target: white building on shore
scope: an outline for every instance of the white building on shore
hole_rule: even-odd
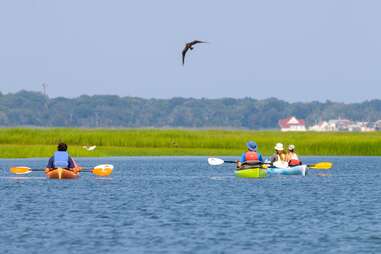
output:
[[[279,122],[278,123],[281,129],[281,131],[306,131],[305,122],[303,119],[297,119],[296,117],[292,116],[291,117],[284,119],[279,120]]]
[[[343,131],[356,132],[364,132],[375,131],[375,128],[372,127],[370,123],[366,122],[356,122],[346,119],[332,119],[334,120],[324,121],[318,124],[312,126],[308,128],[310,131],[325,132]]]
[[[336,126],[333,124],[326,121],[324,121],[320,123],[309,127],[308,129],[311,131],[324,132],[336,131]]]

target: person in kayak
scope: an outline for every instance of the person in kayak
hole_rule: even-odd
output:
[[[270,157],[270,160],[271,164],[272,164],[277,161],[280,161],[281,159],[281,154],[284,154],[284,147],[282,143],[277,143],[274,148],[275,149],[275,153]]]
[[[273,166],[277,168],[288,168],[289,166],[289,164],[287,160],[287,155],[283,150],[279,155],[279,160],[276,160],[276,161],[272,163],[272,167]]]
[[[277,143],[274,148],[275,149],[275,153],[270,157],[270,164],[275,167],[280,168],[286,168],[289,166],[288,163],[286,154],[284,150],[284,147],[282,143]]]
[[[254,141],[250,141],[246,144],[248,150],[244,153],[242,155],[240,160],[238,161],[237,162],[237,168],[239,168],[243,165],[259,165],[263,163],[263,159],[261,153],[260,154],[257,150],[257,145]]]
[[[45,167],[48,169],[63,168],[75,171],[78,166],[74,160],[70,157],[67,151],[68,147],[65,143],[62,143],[58,144],[57,150],[54,154],[49,160],[48,165]]]
[[[302,165],[302,163],[295,151],[295,145],[291,144],[288,147],[287,160],[289,164],[289,166],[295,166]]]

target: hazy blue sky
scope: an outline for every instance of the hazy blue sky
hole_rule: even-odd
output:
[[[74,97],[84,94],[113,94],[129,96],[168,98],[176,96],[189,97],[249,97],[259,98],[276,97],[291,101],[330,100],[350,102],[376,98],[381,99],[381,0],[249,0],[245,1],[203,0],[184,1],[178,0],[59,0],[1,0],[0,7],[0,91],[4,93],[22,90],[40,90],[43,82],[49,83],[48,92],[51,97],[61,96]],[[210,44],[200,45],[189,55],[185,68],[181,64],[181,51],[184,43],[194,39],[208,40]]]

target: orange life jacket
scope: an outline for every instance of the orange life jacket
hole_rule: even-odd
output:
[[[253,161],[258,160],[258,153],[253,151],[249,151],[245,153],[246,162],[247,161]]]

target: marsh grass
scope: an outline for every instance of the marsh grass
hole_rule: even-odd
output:
[[[381,155],[381,133],[377,132],[363,133],[325,133],[307,132],[301,133],[291,132],[287,133],[276,131],[215,130],[190,130],[168,129],[81,129],[59,128],[2,128],[0,132],[0,158],[16,158],[49,157],[56,148],[57,143],[64,142],[69,145],[70,153],[74,156],[97,157],[105,156],[168,155],[238,155],[245,150],[245,143],[249,140],[254,140],[258,143],[259,149],[265,155],[271,154],[275,143],[280,142],[287,144],[295,144],[298,152],[302,155]],[[97,145],[97,149],[92,152],[87,151],[82,148],[83,145]]]

